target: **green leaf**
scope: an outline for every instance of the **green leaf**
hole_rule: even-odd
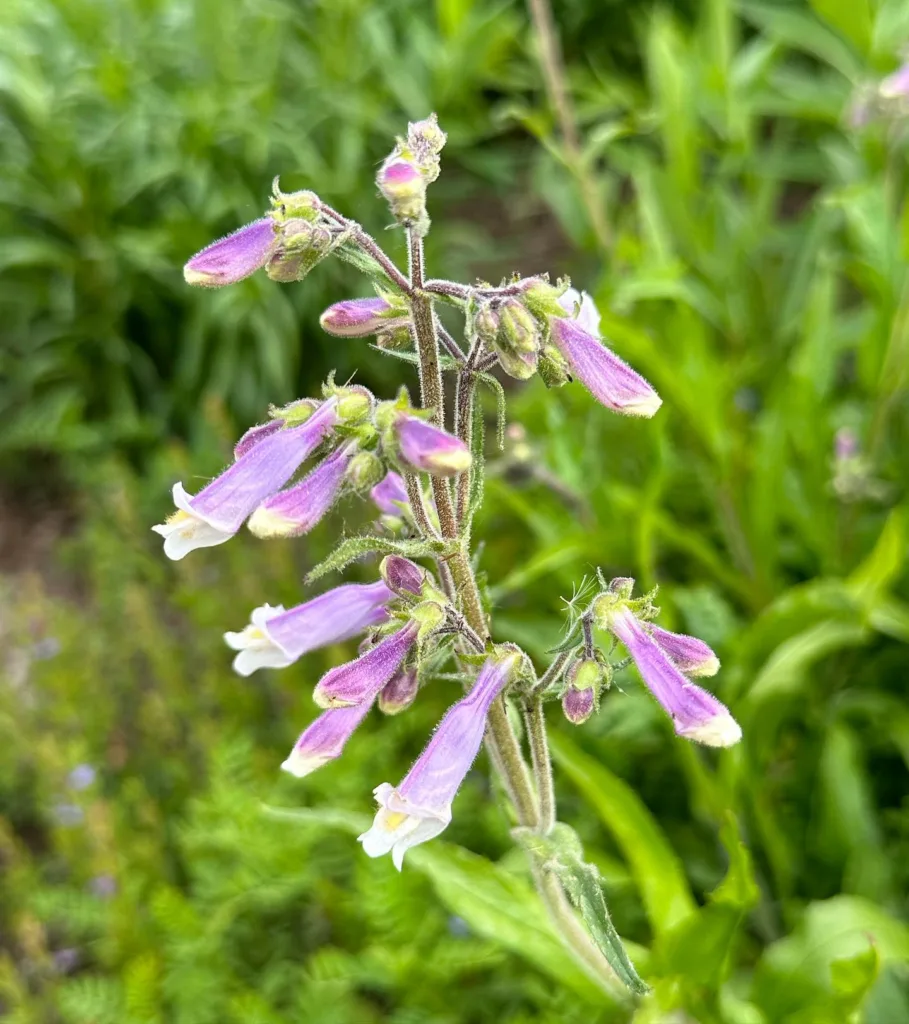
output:
[[[563,946],[534,890],[523,880],[512,875],[497,864],[457,846],[437,840],[408,851],[406,866],[414,868],[429,879],[442,903],[465,921],[476,934],[494,941],[532,964],[559,984],[568,987],[589,1003],[618,1002],[618,992],[604,988],[602,982],[582,970]],[[270,817],[298,824],[334,828],[355,835],[369,828],[370,819],[360,814],[329,808],[289,809],[264,806],[263,811]]]
[[[735,946],[747,913],[758,902],[759,896],[750,855],[741,839],[735,819],[729,815],[721,831],[721,838],[729,856],[729,866],[725,878],[708,897],[708,904],[678,924],[658,940],[654,948],[653,973],[674,979],[673,984],[686,988],[703,987],[708,993],[717,993],[734,966]]]
[[[768,947],[756,969],[754,998],[770,1020],[781,1021],[801,1010],[837,1003],[833,969],[834,962],[867,954],[869,947],[875,947],[882,965],[909,961],[909,928],[872,902],[858,897],[842,895],[809,905],[800,924],[794,933]],[[841,986],[846,983],[850,970],[841,965],[836,974]]]
[[[695,911],[695,904],[680,862],[653,816],[631,787],[561,734],[554,731],[550,734],[550,748],[557,765],[576,785],[610,831],[624,854],[642,897],[650,923],[657,935],[664,932]]]
[[[625,986],[638,995],[646,994],[650,990],[637,973],[613,924],[604,899],[601,880],[597,869],[583,860],[581,845],[573,829],[558,823],[550,836],[542,836],[529,829],[515,829],[513,834],[545,872],[550,872],[558,878],[573,905],[580,913],[597,947]]]
[[[867,53],[871,46],[873,25],[870,0],[811,0],[811,5],[820,17],[853,43],[860,52]]]
[[[371,536],[349,538],[342,541],[329,556],[315,566],[307,575],[306,582],[311,583],[333,571],[341,570],[354,561],[368,554],[397,554],[409,558],[430,557],[453,553],[454,549],[452,544],[439,541],[413,540],[395,540]]]

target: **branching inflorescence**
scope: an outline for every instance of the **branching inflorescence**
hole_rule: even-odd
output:
[[[238,674],[288,666],[310,650],[362,635],[358,658],[327,671],[314,690],[322,713],[301,735],[282,768],[301,778],[338,756],[373,704],[386,714],[400,713],[414,701],[423,682],[453,665],[447,678],[464,679],[466,694],[449,709],[410,772],[397,787],[384,782],[374,790],[379,808],[372,826],[359,840],[372,858],[390,852],[399,870],[408,848],[437,836],[450,822],[452,802],[483,741],[512,803],[516,837],[529,855],[536,885],[565,944],[600,985],[610,986],[617,975],[632,991],[646,991],[611,925],[595,869],[584,863],[575,833],[557,821],[543,706],[558,699],[569,722],[580,724],[594,713],[617,668],[609,653],[620,642],[680,736],[712,746],[734,745],[742,733],[726,708],[691,678],[715,674],[720,664],[706,643],[655,627],[652,595],[633,598],[633,579],[598,580],[582,609],[573,601],[567,635],[541,676],[517,644],[491,642],[489,610],[478,588],[471,559],[471,525],[483,494],[484,430],[475,391],[494,365],[519,380],[538,373],[550,388],[577,378],[603,406],[620,413],[650,418],[662,403],[652,387],[605,346],[599,336],[599,315],[590,297],[540,276],[472,286],[424,277],[423,240],[429,228],[425,192],[437,175],[445,137],[434,115],[410,127],[378,172],[377,185],[409,241],[409,273],[403,273],[365,231],[307,191],[284,194],[275,183],[270,213],[196,254],[184,268],[188,283],[211,287],[230,285],[263,268],[275,282],[298,281],[330,254],[347,261],[370,278],[377,296],[340,302],[322,313],[321,326],[331,336],[376,339],[377,349],[391,350],[417,364],[420,384],[419,407],[403,389],[393,401],[378,401],[366,388],[327,381],[321,397],[270,409],[270,420],[249,430],[236,444],[234,463],[195,496],[174,485],[175,514],[153,529],[164,537],[165,554],[178,560],[194,549],[224,543],[245,523],[260,538],[307,534],[345,493],[369,495],[381,513],[372,532],[344,540],[309,580],[369,555],[384,554],[375,583],[342,585],[289,610],[262,604],[243,630],[225,634]],[[463,345],[443,330],[434,311],[438,301],[458,308],[465,320]],[[506,697],[524,712],[530,765],[506,709]],[[454,409],[446,412],[445,374],[454,376]]]

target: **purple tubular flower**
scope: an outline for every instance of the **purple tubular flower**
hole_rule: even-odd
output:
[[[151,527],[164,538],[164,552],[171,559],[178,560],[194,549],[224,543],[237,532],[245,519],[269,496],[282,487],[337,423],[336,398],[330,398],[321,405],[304,424],[298,427],[282,429],[263,437],[250,447],[226,470],[195,496],[186,493],[181,483],[174,484],[173,497],[178,510],[163,523]]]
[[[394,307],[383,298],[377,297],[343,301],[333,305],[323,312],[320,318],[320,324],[327,333],[341,337],[365,337],[383,330],[389,330],[405,326],[409,323],[409,317]]]
[[[353,706],[372,702],[379,692],[391,679],[416,641],[420,626],[415,622],[411,622],[395,633],[387,637],[367,652],[354,660],[329,670],[318,683],[314,692],[314,699],[319,706],[326,708]]]
[[[574,373],[597,400],[606,407],[627,415],[652,417],[663,402],[649,384],[596,338],[584,331],[576,320],[554,317],[550,322],[553,341]]]
[[[402,414],[395,420],[395,429],[402,457],[418,470],[442,477],[454,476],[468,469],[471,463],[471,454],[462,440],[419,418]]]
[[[387,619],[385,606],[394,595],[382,581],[371,584],[348,584],[338,587],[287,611],[281,606],[261,606],[253,610],[250,624],[241,631],[224,633],[224,639],[228,646],[238,652],[233,662],[233,669],[244,677],[260,668],[282,668],[293,663],[306,653],[350,638]]]
[[[267,217],[255,221],[211,244],[192,257],[184,267],[184,277],[188,284],[207,287],[218,287],[238,282],[265,266],[278,247],[278,242],[273,221]]]
[[[559,304],[569,315],[575,319],[578,326],[587,333],[595,337],[599,337],[600,319],[600,314],[591,296],[587,293],[570,287],[558,300]]]
[[[338,708],[325,711],[302,733],[281,768],[296,777],[301,778],[340,756],[347,741],[365,717],[371,706],[370,701],[357,706]]]
[[[249,520],[248,527],[254,535],[261,538],[294,537],[310,532],[321,520],[336,501],[350,460],[354,452],[353,448],[345,448],[334,453],[323,460],[296,485],[272,495],[255,510]]]
[[[689,676],[706,677],[715,675],[720,667],[720,662],[713,650],[705,643],[697,638],[668,631],[652,624],[649,629],[651,635],[663,651],[680,671]]]
[[[378,706],[381,712],[387,715],[396,715],[408,708],[416,698],[419,687],[418,673],[414,667],[398,671],[379,693],[378,698]]]
[[[371,489],[370,496],[382,514],[392,516],[399,517],[405,512],[409,510],[409,500],[403,478],[394,470],[388,472],[382,481]]]
[[[266,437],[270,436],[283,428],[286,422],[282,419],[277,418],[252,427],[243,434],[234,447],[234,455],[235,461],[239,459]]]
[[[443,718],[427,746],[398,788],[386,783],[379,785],[374,792],[379,808],[372,827],[359,838],[367,855],[375,858],[391,852],[394,864],[400,871],[407,849],[433,838],[443,831],[451,819],[451,804],[482,743],[489,707],[509,681],[520,660],[518,654],[510,654],[501,659],[490,658],[484,665],[469,695],[451,707]]]
[[[627,648],[636,664],[643,680],[654,696],[671,717],[678,735],[710,746],[723,747],[734,745],[742,738],[741,729],[726,707],[711,694],[689,681],[670,659],[659,644],[636,618],[627,607],[619,606],[608,616],[609,628]]]

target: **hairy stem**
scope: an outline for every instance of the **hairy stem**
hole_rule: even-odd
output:
[[[491,760],[504,783],[520,826],[550,831],[555,815],[551,771],[540,700],[533,701],[529,714],[532,753],[537,779],[536,794],[519,741],[508,718],[504,697],[498,697],[489,710],[485,741]],[[421,405],[431,410],[435,423],[444,427],[444,395],[439,358],[439,337],[430,294],[423,281],[423,239],[408,231],[410,271],[410,294],[414,319],[413,330],[420,362]],[[565,946],[604,990],[614,991],[614,974],[576,917],[558,880],[535,864],[534,873],[537,889]],[[482,644],[489,638],[489,626],[468,554],[469,538],[464,535],[458,551],[439,565],[445,591],[459,599],[466,623]],[[459,486],[458,518],[445,479],[431,478],[436,506],[443,537],[455,539],[467,505]],[[480,355],[475,345],[467,362],[468,371],[460,376],[455,429],[469,443],[475,388],[473,361]],[[421,507],[422,493],[414,493],[408,480],[408,492],[419,529],[426,535],[428,518]]]
[[[542,699],[538,696],[529,699],[525,704],[525,720],[530,744],[534,778],[536,783],[539,809],[537,828],[541,835],[547,835],[552,829],[556,820],[555,800],[551,765],[546,730],[546,726]]]
[[[424,536],[438,538],[438,532],[431,521],[425,503],[422,489],[418,476],[412,473],[404,473],[404,479],[410,505],[417,527]]]

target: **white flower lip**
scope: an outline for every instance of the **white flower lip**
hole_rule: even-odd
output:
[[[267,627],[268,621],[285,611],[282,605],[270,606],[266,604],[253,610],[250,623],[240,632],[224,632],[224,640],[231,649],[239,652],[233,660],[233,668],[239,675],[247,677],[260,668],[281,668],[289,666],[295,660],[270,634]]]
[[[173,498],[177,512],[164,523],[153,526],[152,530],[164,538],[164,551],[166,556],[172,560],[180,560],[193,550],[199,548],[216,546],[225,542],[233,536],[235,531],[226,529],[221,525],[195,510],[191,503],[191,496],[187,494],[181,482],[173,484]]]

